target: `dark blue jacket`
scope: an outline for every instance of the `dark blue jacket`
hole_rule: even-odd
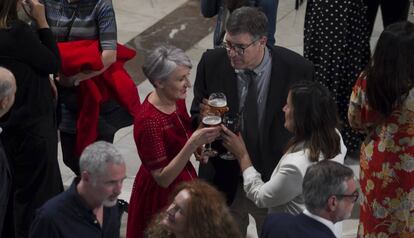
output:
[[[326,238],[335,238],[335,234],[325,225],[318,221],[302,213],[298,215],[294,215],[283,213],[275,213],[269,215],[266,219],[264,224],[260,238]]]

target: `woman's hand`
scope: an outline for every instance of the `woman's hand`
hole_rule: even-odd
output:
[[[75,85],[75,78],[71,77],[68,77],[62,74],[58,74],[60,75],[56,77],[56,79],[59,84],[60,85],[64,87],[74,87]]]
[[[221,125],[222,131],[221,135],[223,139],[223,146],[229,151],[234,154],[237,159],[239,162],[242,171],[251,166],[253,166],[252,165],[246,146],[244,141],[241,135],[237,135],[223,125]]]
[[[218,127],[213,127],[197,129],[188,140],[187,142],[178,154],[170,161],[168,165],[163,168],[151,171],[151,173],[158,185],[165,188],[167,187],[174,181],[184,168],[188,162],[191,156],[201,145],[212,142],[214,140],[220,135],[221,128],[217,126]]]
[[[222,129],[223,146],[229,151],[234,154],[237,158],[241,158],[243,155],[248,153],[243,138],[239,135],[237,135],[223,125],[221,125]]]
[[[25,10],[36,22],[38,26],[38,28],[49,28],[49,26],[46,19],[45,12],[45,8],[43,4],[42,4],[37,0],[23,0],[22,4],[25,9]],[[28,11],[26,10],[31,9]]]
[[[221,128],[218,126],[216,127],[201,128],[196,130],[189,139],[190,143],[193,144],[194,148],[194,152],[195,151],[201,146],[212,142],[220,135]]]

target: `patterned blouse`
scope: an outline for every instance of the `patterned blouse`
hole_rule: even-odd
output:
[[[348,115],[350,124],[354,129],[367,132],[367,137],[361,148],[360,159],[360,183],[363,196],[361,207],[358,237],[414,237],[414,88],[411,89],[402,105],[394,110],[391,115],[386,118],[380,117],[378,112],[372,110],[367,103],[366,92],[366,80],[365,76],[360,76],[353,89],[350,100]]]

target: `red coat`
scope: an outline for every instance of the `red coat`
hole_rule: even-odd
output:
[[[97,137],[97,131],[100,107],[101,103],[106,101],[111,98],[115,99],[120,105],[127,109],[133,117],[140,106],[140,101],[137,89],[134,82],[126,71],[123,66],[125,62],[131,59],[136,55],[135,51],[119,44],[117,46],[117,61],[101,74],[90,79],[80,82],[78,89],[78,102],[77,135],[75,154],[79,156],[85,147],[94,142]],[[74,75],[82,71],[89,70],[97,71],[104,67],[101,58],[100,44],[98,40],[82,40],[68,42],[58,43],[62,62],[61,72],[66,76]]]

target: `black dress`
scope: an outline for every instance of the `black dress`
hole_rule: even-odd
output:
[[[28,237],[28,232],[36,210],[45,202],[52,197],[63,191],[63,187],[57,157],[57,129],[55,119],[55,111],[51,86],[49,80],[49,75],[58,71],[60,63],[58,50],[52,32],[48,29],[40,29],[35,32],[24,22],[16,21],[8,29],[0,29],[0,65],[10,70],[16,78],[17,89],[14,104],[9,112],[1,118],[0,125],[3,129],[1,137],[7,157],[9,158],[12,176],[12,197],[16,237]],[[7,217],[8,221],[14,218]],[[14,237],[10,234],[5,237]]]
[[[359,74],[367,64],[370,56],[369,37],[365,15],[366,8],[361,0],[308,0],[305,18],[304,43],[304,56],[315,64],[316,80],[323,84],[329,89],[338,105],[339,116],[342,123],[341,128],[341,133],[349,151],[359,151],[359,146],[361,142],[361,136],[350,128],[348,123],[347,114],[349,99],[352,88]]]

